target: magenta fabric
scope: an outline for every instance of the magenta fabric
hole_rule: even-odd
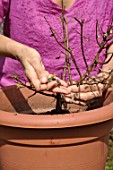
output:
[[[4,34],[9,37],[21,43],[25,44],[38,50],[42,58],[42,60],[47,70],[51,73],[53,73],[60,77],[62,76],[64,67],[65,60],[64,51],[61,46],[59,46],[54,38],[50,36],[51,32],[48,25],[44,18],[45,16],[52,27],[57,33],[57,38],[63,46],[63,35],[62,26],[60,21],[61,11],[61,7],[59,6],[51,0],[0,0],[0,23],[5,15],[6,17],[4,29]],[[81,48],[80,43],[80,27],[78,23],[74,20],[74,16],[80,20],[84,19],[85,22],[84,27],[84,49],[87,60],[88,65],[90,65],[94,57],[98,50],[98,46],[96,42],[96,20],[98,20],[100,26],[104,32],[105,32],[113,17],[112,12],[113,14],[113,0],[77,0],[70,9],[65,10],[65,15],[68,21],[69,41],[69,45],[73,51],[74,56],[80,69],[83,75],[86,68],[83,60]],[[0,85],[1,87],[10,85],[15,84],[15,80],[11,76],[15,74],[20,75],[25,77],[24,72],[22,66],[20,62],[9,58],[0,58]],[[71,59],[71,71],[73,76],[73,80],[78,80],[79,76]],[[92,75],[97,75],[97,67],[92,73]],[[102,60],[104,59],[102,55]],[[100,33],[97,34],[100,36]]]

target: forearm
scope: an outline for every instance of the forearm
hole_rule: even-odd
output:
[[[107,70],[111,69],[109,70],[113,69],[113,44],[108,48],[107,53],[108,54],[107,57],[106,61],[109,61],[109,62],[103,65],[102,70]],[[111,59],[111,57],[112,57],[112,58]],[[110,61],[109,60],[110,58]]]
[[[9,38],[2,35],[0,35],[0,56],[5,56],[13,58],[18,59],[19,54],[22,49],[24,45],[13,40]]]

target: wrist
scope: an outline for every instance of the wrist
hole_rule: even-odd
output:
[[[25,58],[25,50],[26,52],[28,47],[27,46],[17,42],[15,45],[15,47],[13,49],[13,57],[16,59],[21,61],[24,55]]]
[[[0,55],[3,56],[12,57],[10,58],[21,60],[21,58],[24,52],[24,56],[25,54],[26,48],[28,48],[27,46],[18,42],[14,40],[9,38],[2,35],[0,35],[0,42],[3,42],[1,43],[0,44]]]

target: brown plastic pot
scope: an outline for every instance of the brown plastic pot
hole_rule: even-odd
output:
[[[53,108],[54,108],[54,102],[53,98],[44,96],[38,94],[28,99],[28,98],[33,92],[25,88],[18,89],[16,86],[10,86],[0,90],[0,100],[1,98],[0,107],[0,162],[2,170],[104,170],[106,161],[107,149],[109,132],[113,125],[113,92],[110,88],[107,94],[105,100],[103,103],[105,106],[94,110],[77,113],[62,114],[56,115],[35,115],[35,112],[44,112]],[[31,114],[27,114],[25,113],[33,113]]]

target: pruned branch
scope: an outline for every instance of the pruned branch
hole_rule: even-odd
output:
[[[60,19],[62,27],[63,36],[59,35],[57,32],[51,25],[47,18],[45,16],[44,18],[51,32],[51,33],[50,37],[54,37],[54,38],[57,43],[61,48],[61,52],[64,54],[65,58],[65,62],[62,75],[62,79],[65,80],[66,74],[67,72],[68,80],[68,85],[72,85],[74,84],[78,86],[79,88],[79,96],[80,94],[80,85],[84,85],[86,84],[90,86],[92,92],[92,85],[96,85],[99,92],[99,90],[98,86],[100,82],[106,86],[107,84],[107,80],[109,79],[113,72],[113,70],[107,72],[108,77],[100,76],[90,77],[92,71],[95,69],[98,64],[100,64],[102,66],[105,64],[109,63],[113,57],[113,53],[111,53],[111,55],[108,59],[106,54],[105,58],[106,60],[103,62],[99,61],[104,50],[107,49],[109,41],[111,43],[112,38],[113,40],[113,31],[111,31],[113,26],[112,27],[113,19],[108,28],[106,32],[104,32],[99,24],[98,20],[96,20],[96,27],[95,25],[96,30],[95,37],[96,35],[96,40],[98,47],[97,53],[93,56],[93,60],[91,64],[89,65],[87,62],[87,57],[85,54],[84,42],[84,38],[86,39],[85,35],[84,34],[84,30],[85,20],[79,20],[78,18],[74,17],[73,19],[79,24],[80,28],[80,30],[76,30],[76,33],[79,34],[80,40],[80,45],[83,59],[86,69],[85,73],[82,76],[82,73],[77,62],[76,57],[77,56],[74,56],[72,48],[70,47],[69,40],[68,23],[68,19],[65,15],[65,7],[63,1],[64,0],[61,0],[62,6],[62,11]],[[42,95],[53,97],[56,99],[56,111],[59,113],[62,109],[62,104],[64,103],[64,99],[62,94],[49,94],[42,91],[43,92],[37,92],[35,88],[31,85],[27,85],[25,81],[24,84],[19,78],[19,76],[15,77],[16,81],[21,85],[35,92],[34,93],[33,95],[37,93],[44,94]],[[74,65],[77,72],[78,72],[79,78],[76,82],[73,82],[71,70],[71,64],[70,59],[71,59]],[[98,71],[101,73],[107,73],[100,69]],[[80,105],[81,99],[80,102],[78,102]],[[89,102],[88,100],[88,104],[89,106]],[[56,58],[59,59],[59,57]]]

